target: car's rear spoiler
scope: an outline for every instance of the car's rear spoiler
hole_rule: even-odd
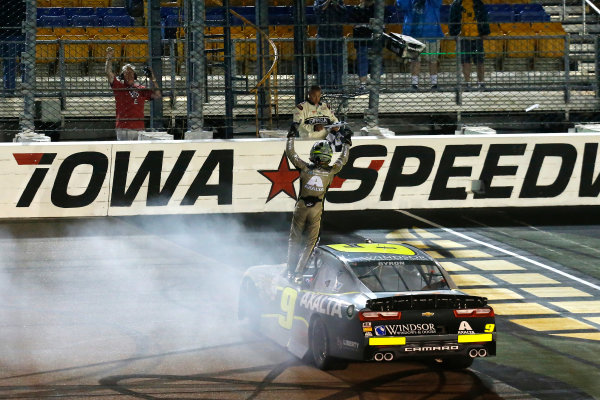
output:
[[[375,311],[391,311],[414,310],[441,309],[463,309],[483,307],[487,305],[487,298],[475,296],[444,294],[417,294],[415,295],[404,295],[382,298],[373,299],[367,300],[366,305],[368,309]]]

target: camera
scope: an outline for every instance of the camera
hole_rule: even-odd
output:
[[[150,67],[148,66],[144,66],[142,69],[143,72],[145,76],[149,78],[152,77],[152,71]]]

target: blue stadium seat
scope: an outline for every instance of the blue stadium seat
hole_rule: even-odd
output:
[[[72,17],[71,22],[71,26],[81,26],[85,27],[89,26],[91,27],[96,26],[100,26],[100,21],[97,15],[76,15]]]
[[[286,6],[271,6],[268,13],[269,25],[292,25],[294,24],[292,12],[292,7]]]
[[[66,15],[69,20],[75,16],[88,16],[95,15],[95,11],[94,8],[90,7],[65,7],[64,10],[64,14]]]
[[[522,22],[545,22],[550,21],[550,16],[544,11],[522,11],[519,15],[519,21]]]
[[[37,10],[37,17],[38,19],[43,16],[59,16],[64,15],[64,10],[66,10],[62,7],[38,7]]]
[[[231,7],[231,9],[250,21],[250,22],[255,23],[255,8],[252,6],[241,6],[237,7]],[[232,15],[231,16],[231,25],[243,25],[244,22],[240,19]]]
[[[488,12],[488,21],[491,23],[497,23],[514,22],[515,18],[514,12],[510,11],[503,11],[502,10],[498,11]]]
[[[134,24],[134,18],[127,15],[117,15],[115,16],[107,16],[103,18],[102,23],[103,26],[111,26],[122,27],[133,26]]]
[[[206,26],[220,26],[224,25],[224,9],[220,7],[206,7]]]
[[[180,25],[179,16],[177,15],[168,15],[165,19],[163,23],[163,35],[162,35],[164,39],[176,39],[177,29]]]
[[[512,7],[516,15],[520,14],[523,11],[534,11],[545,12],[544,8],[541,4],[537,3],[526,3],[524,4],[513,4]]]
[[[66,15],[55,16],[45,15],[40,17],[37,21],[37,27],[64,27],[68,26],[68,21]]]
[[[179,15],[179,7],[161,7],[160,10],[160,14],[161,20],[165,20],[168,16],[173,15]]]
[[[100,7],[96,8],[96,15],[101,19],[105,18],[107,16],[125,16],[129,15],[126,8],[124,7]]]

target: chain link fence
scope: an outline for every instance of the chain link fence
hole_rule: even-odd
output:
[[[585,36],[579,28],[583,19],[581,3],[568,4],[572,13],[578,6],[581,18],[565,18],[565,8],[551,2],[523,4],[496,1],[485,5],[491,33],[483,38],[483,63],[478,67],[479,50],[450,33],[449,3],[438,7],[443,38],[418,38],[425,43],[437,40],[423,52],[419,65],[387,49],[382,34],[402,33],[408,29],[403,16],[408,12],[390,1],[375,0],[369,12],[357,1],[346,1],[342,14],[334,22],[319,26],[319,16],[313,1],[210,1],[182,0],[171,2],[132,0],[4,0],[0,16],[0,46],[3,70],[0,103],[0,126],[5,142],[22,130],[34,130],[58,140],[106,140],[115,138],[115,97],[107,75],[106,48],[115,49],[109,68],[118,76],[125,64],[134,64],[138,83],[150,88],[150,80],[143,72],[144,65],[153,68],[163,97],[145,103],[145,130],[165,131],[181,139],[188,130],[208,130],[215,137],[254,136],[258,129],[288,129],[293,109],[313,83],[323,86],[324,100],[356,129],[377,125],[389,127],[398,133],[452,133],[463,124],[484,124],[501,131],[556,131],[579,122],[598,122],[598,15],[587,13]],[[465,56],[472,56],[471,74],[465,74]]]

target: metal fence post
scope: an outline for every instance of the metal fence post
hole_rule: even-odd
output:
[[[265,128],[272,129],[271,118],[272,112],[270,98],[270,83],[268,80],[257,89],[257,99],[258,117],[259,125],[257,129]],[[268,41],[257,31],[256,35],[257,49],[257,61],[256,74],[257,82],[259,82],[268,70],[269,54],[270,47]],[[268,14],[269,8],[268,1],[264,0],[257,0],[255,3],[255,17],[256,25],[264,32],[269,35],[269,23]]]
[[[294,17],[294,40],[293,38],[294,54],[293,70],[294,78],[294,86],[295,104],[298,104],[304,101],[306,85],[306,64],[305,51],[306,31],[305,6],[305,1],[301,0],[294,0],[293,19]]]
[[[149,50],[149,61],[158,83],[162,85],[162,45],[161,30],[160,7],[160,0],[149,0],[148,5]],[[150,127],[152,131],[158,128],[163,128],[163,103],[162,99],[158,99],[150,103]]]
[[[600,99],[600,40],[598,40],[598,35],[594,35],[594,50],[596,61],[596,66],[595,70],[596,76],[596,97]]]
[[[374,18],[369,22],[373,31],[373,45],[372,52],[369,53],[369,59],[372,71],[371,78],[371,84],[369,87],[369,104],[364,117],[364,122],[368,128],[372,128],[378,126],[379,122],[378,117],[379,102],[380,98],[379,96],[381,83],[382,65],[383,61],[382,54],[383,46],[382,37],[384,21],[384,0],[376,0],[374,4]]]
[[[224,33],[224,64],[225,102],[224,138],[228,139],[233,138],[233,113],[235,94],[233,86],[232,66],[233,62],[233,57],[231,35],[231,21],[230,4],[229,0],[223,0],[223,6],[225,13],[225,20],[223,29]]]
[[[34,120],[35,108],[35,92],[36,70],[35,66],[36,48],[36,24],[37,0],[26,0],[26,15],[24,23],[25,43],[25,47],[21,61],[24,67],[23,72],[24,73],[22,86],[23,90],[24,102],[23,116],[20,122],[21,130],[28,130],[33,131],[35,126]]]
[[[455,48],[456,48],[455,54],[456,60],[456,104],[462,107],[462,94],[461,73],[461,68],[462,68],[460,60],[461,50],[461,41],[459,40],[459,36],[456,36],[455,39],[456,44]]]
[[[203,113],[204,93],[202,86],[204,84],[206,75],[206,63],[204,39],[205,13],[205,4],[204,0],[186,0],[184,6],[187,23],[186,41],[187,69],[186,89],[187,95],[187,110],[188,130],[193,131],[202,129],[204,121]]]
[[[58,42],[59,46],[59,51],[58,66],[60,81],[60,97],[61,109],[64,109],[66,105],[66,76],[65,53],[64,42],[61,38]]]
[[[570,35],[566,35],[564,42],[564,73],[564,102],[569,104],[570,100],[570,60],[569,56],[570,40]]]

